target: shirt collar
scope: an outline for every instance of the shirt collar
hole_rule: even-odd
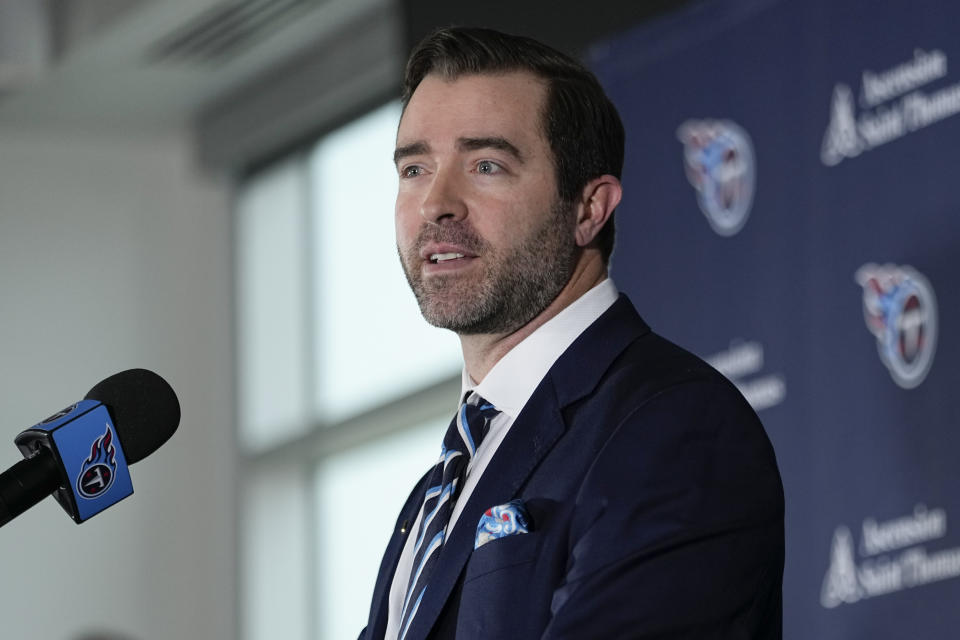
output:
[[[515,419],[550,368],[576,338],[614,303],[618,296],[618,291],[612,279],[608,278],[595,286],[529,335],[500,359],[479,384],[473,384],[465,367],[462,371],[461,400],[471,389],[495,405],[497,409]]]

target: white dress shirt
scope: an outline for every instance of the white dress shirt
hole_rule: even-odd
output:
[[[464,485],[453,509],[447,531],[448,538],[472,492],[517,417],[543,378],[555,362],[578,336],[612,305],[618,297],[618,291],[612,280],[608,278],[587,292],[533,332],[501,358],[480,383],[473,383],[464,367],[460,400],[472,389],[501,412],[492,419],[488,432],[468,466]],[[385,635],[385,640],[398,640],[400,628],[400,616],[413,564],[413,548],[416,535],[409,535],[402,551],[390,590],[388,623]],[[419,532],[422,508],[410,531]]]

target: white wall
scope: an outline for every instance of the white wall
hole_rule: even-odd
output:
[[[235,462],[233,422],[229,196],[226,186],[196,175],[186,137],[180,135],[16,131],[0,128],[0,451],[0,470],[20,459],[12,441],[16,433],[79,398],[98,380],[125,368],[144,367],[164,375],[178,393],[183,413],[179,431],[161,449],[132,468],[135,495],[82,525],[76,525],[50,498],[0,529],[0,636],[7,639],[71,640],[93,630],[112,630],[139,640],[236,638]]]

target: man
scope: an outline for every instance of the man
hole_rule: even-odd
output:
[[[575,61],[535,41],[475,28],[436,31],[415,50],[408,63],[395,158],[400,181],[396,207],[397,242],[403,268],[427,321],[458,333],[464,355],[463,404],[444,441],[440,460],[411,493],[383,558],[364,638],[780,638],[784,498],[772,448],[756,416],[732,385],[699,359],[653,334],[606,274],[613,243],[613,212],[620,200],[624,133],[618,115],[593,76]]]

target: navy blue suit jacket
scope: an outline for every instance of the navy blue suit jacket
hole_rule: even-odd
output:
[[[440,561],[407,635],[408,640],[431,638],[567,638],[574,639],[627,638],[780,639],[783,559],[783,491],[772,447],[753,410],[730,383],[701,360],[651,332],[626,297],[622,296],[566,350],[546,375],[518,417],[473,492],[441,552]],[[401,550],[421,504],[425,487],[421,481],[404,505],[380,567],[368,623],[360,638],[380,640],[385,632],[390,587]],[[532,518],[531,532],[491,541],[474,551],[476,524],[487,507],[523,499]]]

